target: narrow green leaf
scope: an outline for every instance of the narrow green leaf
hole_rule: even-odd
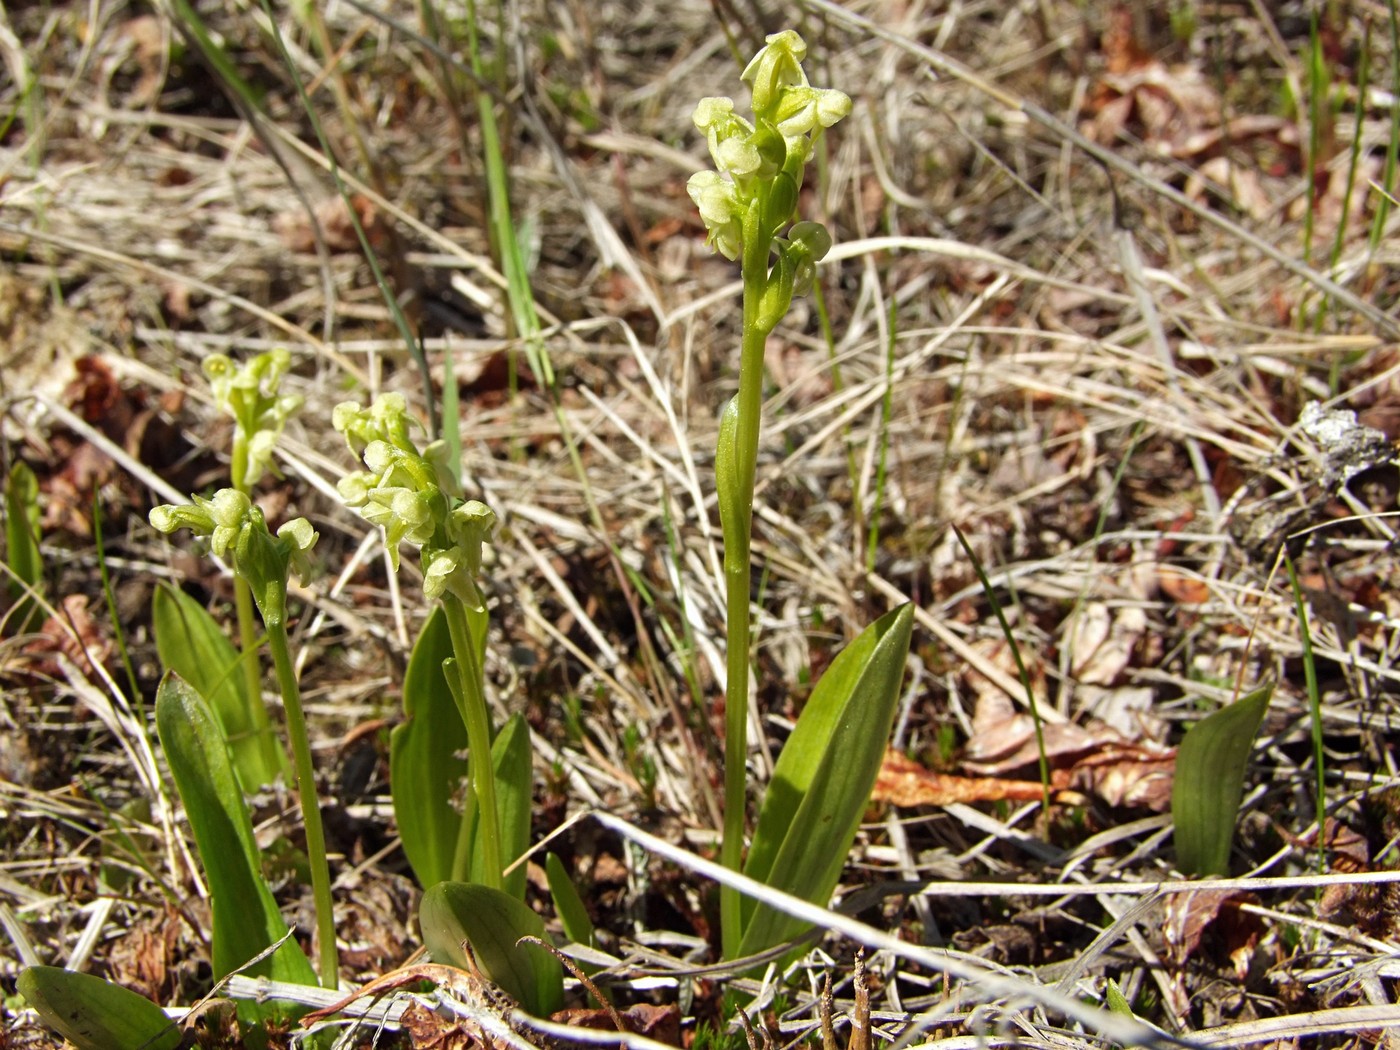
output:
[[[198,602],[177,588],[162,585],[155,592],[152,611],[154,634],[162,667],[179,675],[207,700],[228,743],[240,782],[248,792],[275,781],[281,769],[280,743],[269,733],[260,733],[252,714],[252,704],[262,704],[262,697],[250,697],[237,666],[240,656],[220,625]]]
[[[779,758],[758,819],[745,873],[768,885],[825,906],[839,878],[886,749],[912,633],[913,607],[907,603],[871,624],[838,655],[815,688]],[[799,934],[807,924],[750,899],[744,899],[744,933],[739,955],[753,954]]]
[[[1116,982],[1109,978],[1106,983],[1105,998],[1105,1005],[1110,1012],[1129,1018],[1134,1018],[1135,1016],[1131,1006]]]
[[[155,1003],[124,987],[91,975],[50,966],[33,966],[22,970],[17,981],[17,989],[50,1027],[80,1050],[176,1050],[182,1042],[183,1032]]]
[[[546,873],[550,891],[558,916],[569,939],[578,944],[591,947],[594,943],[594,929],[590,916],[573,880],[556,854],[549,852],[546,856]]]
[[[1183,874],[1197,876],[1228,875],[1230,851],[1243,790],[1246,766],[1257,731],[1271,696],[1273,684],[1263,686],[1198,722],[1187,732],[1178,750],[1172,796],[1172,814],[1177,867]]]
[[[25,462],[16,460],[5,483],[5,511],[6,563],[13,574],[9,580],[9,591],[19,602],[15,611],[14,626],[19,627],[30,617],[35,608],[32,599],[26,596],[26,587],[35,591],[42,590],[43,574],[42,557],[39,545],[40,509],[38,503],[38,482],[32,470]]]
[[[213,973],[216,980],[241,967],[285,936],[288,930],[261,871],[261,856],[254,838],[252,824],[226,746],[209,704],[194,688],[172,672],[165,673],[156,697],[156,720],[159,737],[195,838],[211,896]],[[318,981],[309,961],[291,939],[244,973],[313,987]]]
[[[463,824],[462,812],[452,803],[468,773],[468,762],[457,756],[467,749],[466,730],[443,670],[443,662],[453,654],[447,620],[439,606],[428,619],[413,649],[403,683],[403,701],[406,721],[391,731],[390,775],[394,809],[405,855],[421,885],[425,888],[452,878],[454,858]]]
[[[443,882],[428,889],[423,896],[419,918],[424,940],[434,961],[468,970],[475,969],[518,1001],[522,1007],[535,1016],[546,1017],[561,1007],[563,997],[561,964],[553,955],[534,945],[517,943],[524,935],[545,939],[544,922],[526,904],[505,892],[475,883]],[[470,946],[472,958],[463,950],[463,941]]]
[[[500,857],[503,865],[510,865],[529,848],[532,807],[532,750],[528,725],[522,715],[517,714],[510,719],[496,736],[492,746],[492,762],[496,780],[497,806],[500,835]],[[521,864],[503,879],[502,890],[514,897],[523,900],[526,880],[525,864]],[[482,881],[478,863],[483,851],[476,845],[479,823],[472,821],[471,882]]]

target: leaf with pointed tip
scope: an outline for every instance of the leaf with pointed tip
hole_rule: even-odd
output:
[[[476,971],[514,998],[528,1013],[546,1018],[562,1005],[562,968],[557,958],[538,946],[518,943],[522,936],[546,938],[542,919],[522,901],[500,890],[474,883],[442,882],[425,891],[418,917],[425,942],[434,961]],[[463,942],[470,946],[471,958],[463,948]]]
[[[569,939],[577,944],[592,947],[594,943],[594,926],[576,886],[559,857],[552,852],[546,854],[546,874],[551,895],[559,918]]]
[[[464,834],[464,817],[452,801],[468,771],[468,761],[457,756],[468,748],[466,730],[443,671],[443,662],[452,655],[451,636],[440,605],[431,615],[415,643],[403,683],[403,702],[406,720],[390,733],[390,778],[395,815],[405,855],[423,888],[451,879],[459,834]]]
[[[228,743],[240,782],[250,791],[275,781],[286,759],[278,741],[269,733],[260,733],[252,715],[252,703],[262,704],[262,697],[248,697],[244,676],[237,671],[240,655],[218,623],[197,601],[178,589],[164,584],[155,591],[152,611],[154,636],[163,668],[175,672],[207,700]]]
[[[31,468],[22,461],[14,461],[5,484],[5,533],[6,541],[5,562],[10,571],[9,592],[18,600],[10,627],[21,629],[36,610],[35,602],[27,594],[27,589],[42,590],[43,576],[42,556],[39,544],[40,510],[38,502],[38,482]]]
[[[1173,834],[1178,868],[1184,875],[1228,875],[1230,852],[1243,790],[1245,772],[1253,741],[1273,691],[1272,683],[1256,689],[1239,700],[1199,721],[1185,734],[1177,754],[1172,797]]]
[[[50,1027],[79,1050],[176,1050],[182,1042],[183,1032],[155,1003],[124,987],[91,975],[51,966],[32,966],[21,971],[17,981],[17,989]]]
[[[190,685],[173,672],[167,672],[156,693],[156,719],[158,734],[196,841],[210,893],[212,918],[211,947],[213,974],[217,980],[240,968],[288,934],[288,928],[263,877],[251,820],[223,737],[207,701]],[[241,972],[296,984],[317,985],[317,979],[309,961],[290,938],[268,957]]]
[[[516,713],[501,729],[492,744],[492,759],[495,781],[500,839],[500,856],[503,865],[510,865],[528,850],[532,807],[532,749],[528,724],[522,715]],[[522,862],[503,878],[501,888],[512,896],[523,900],[526,880],[526,866]],[[473,819],[470,833],[473,846],[471,857],[470,881],[477,882],[483,881],[478,859],[484,854],[478,843],[480,824]]]
[[[756,826],[744,873],[768,885],[820,905],[827,904],[840,876],[876,778],[890,734],[912,633],[913,607],[907,603],[873,622],[836,657],[813,691],[778,759]],[[757,953],[801,933],[810,925],[746,897],[740,956]]]

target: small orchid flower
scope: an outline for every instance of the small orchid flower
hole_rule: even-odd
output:
[[[706,227],[709,242],[723,257],[739,261],[752,247],[756,258],[766,258],[775,247],[780,255],[770,274],[745,274],[745,280],[764,301],[761,317],[778,320],[790,305],[791,296],[810,289],[816,263],[826,253],[809,250],[817,245],[809,222],[801,235],[783,236],[798,203],[805,164],[811,156],[815,137],[850,113],[851,98],[839,90],[811,86],[802,67],[807,45],[796,32],[789,30],[768,36],[766,43],[740,76],[751,87],[753,120],[737,115],[732,98],[706,97],[696,105],[692,121],[705,135],[715,169],[694,174],[686,185]]]
[[[291,363],[290,351],[279,348],[256,356],[239,368],[226,355],[216,354],[205,359],[201,368],[209,380],[217,405],[235,420],[233,480],[236,488],[246,491],[259,480],[265,471],[279,477],[271,454],[289,418],[302,407],[303,399],[298,395],[279,395],[280,384]]]
[[[226,487],[216,492],[211,499],[193,495],[191,505],[160,505],[152,509],[148,520],[158,531],[168,534],[186,528],[198,536],[208,537],[210,550],[215,556],[228,559],[235,574],[248,584],[265,622],[281,621],[285,615],[285,596],[288,574],[293,571],[304,583],[314,574],[309,555],[319,535],[305,518],[294,519],[282,525],[274,538],[269,530],[263,514],[243,492]]]

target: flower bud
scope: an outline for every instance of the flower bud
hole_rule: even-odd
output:
[[[784,171],[780,171],[773,179],[763,214],[763,226],[765,230],[777,231],[785,227],[791,218],[798,199],[798,187],[793,177]]]
[[[751,86],[754,112],[757,117],[770,117],[787,87],[808,84],[800,63],[806,56],[806,46],[800,35],[791,29],[767,36],[765,47],[760,50],[741,74],[741,79]]]

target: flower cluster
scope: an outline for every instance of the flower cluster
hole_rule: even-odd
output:
[[[267,471],[279,476],[272,461],[272,451],[289,417],[301,408],[303,400],[299,395],[279,395],[280,384],[291,363],[290,351],[280,348],[255,356],[240,369],[226,355],[216,354],[205,359],[201,368],[211,384],[217,405],[235,419],[235,486],[247,490]]]
[[[768,36],[766,43],[740,76],[751,87],[754,117],[752,122],[735,113],[732,98],[703,98],[694,110],[693,122],[705,135],[716,170],[698,172],[689,180],[688,190],[706,226],[711,244],[728,259],[738,259],[749,242],[772,243],[791,220],[815,137],[850,113],[852,100],[840,90],[811,87],[801,66],[807,47],[797,32],[790,30]],[[795,227],[791,239],[777,242],[781,258],[789,244],[801,243],[797,253],[813,266],[831,245],[828,237]],[[798,226],[821,228],[815,223]]]
[[[305,583],[314,574],[310,556],[319,535],[305,518],[292,519],[279,527],[275,536],[270,532],[263,515],[246,494],[235,489],[225,487],[208,499],[194,494],[191,505],[159,505],[150,512],[149,521],[158,531],[168,534],[186,527],[196,535],[208,537],[211,553],[230,561],[234,571],[247,582],[265,621],[281,618],[284,613],[286,584],[290,571]]]
[[[337,484],[343,499],[369,521],[383,529],[394,570],[399,566],[399,545],[405,541],[422,549],[425,596],[432,600],[449,594],[477,608],[483,603],[475,580],[480,571],[482,543],[489,539],[495,524],[495,513],[479,501],[460,499],[455,480],[447,466],[445,443],[433,442],[420,452],[410,434],[413,423],[401,394],[385,394],[367,409],[356,402],[345,402],[335,407],[332,421],[336,430],[344,434],[351,451],[362,457],[367,470],[349,474]]]

